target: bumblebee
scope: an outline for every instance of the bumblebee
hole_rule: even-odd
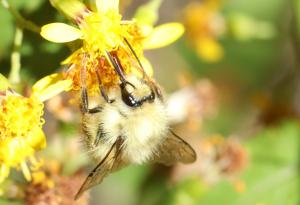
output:
[[[101,86],[101,79],[98,75],[100,90],[102,96],[94,107],[90,107],[85,82],[85,65],[83,65],[81,73],[82,82],[81,95],[82,129],[84,134],[83,140],[88,150],[94,158],[98,161],[98,165],[91,171],[78,192],[75,198],[78,198],[86,190],[100,183],[108,174],[131,164],[142,164],[147,162],[160,163],[167,165],[173,164],[177,162],[187,163],[191,163],[196,160],[196,156],[195,152],[191,146],[172,131],[169,126],[169,122],[162,94],[159,85],[151,79],[143,72],[143,79],[133,75],[125,75],[122,70],[122,66],[117,56],[111,52],[107,52],[106,58],[112,65],[119,77],[120,83],[118,87],[112,88],[106,92]],[[132,51],[134,56],[138,59],[133,50]]]

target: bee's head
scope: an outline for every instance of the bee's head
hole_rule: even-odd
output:
[[[142,106],[145,102],[149,103],[153,103],[155,99],[155,93],[146,81],[137,77],[133,75],[128,75],[130,76],[126,76],[126,80],[125,82],[121,82],[120,87],[121,92],[122,100],[127,106],[132,107],[138,107]]]

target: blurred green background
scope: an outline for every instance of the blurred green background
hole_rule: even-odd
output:
[[[174,44],[165,48],[145,52],[155,69],[155,77],[169,94],[185,87],[180,84],[181,76],[188,76],[190,86],[202,79],[208,79],[217,90],[218,100],[217,114],[201,121],[201,128],[197,130],[200,139],[206,139],[215,134],[227,137],[234,135],[248,153],[247,167],[232,176],[242,184],[242,191],[237,191],[232,180],[222,176],[215,183],[207,183],[202,173],[197,174],[197,169],[174,183],[170,183],[170,178],[173,168],[158,167],[150,165],[128,167],[106,178],[103,183],[92,190],[91,204],[116,205],[160,205],[212,205],[216,204],[231,205],[295,205],[300,203],[299,147],[300,143],[300,124],[299,120],[300,104],[300,0],[222,0],[213,12],[220,16],[226,29],[223,35],[214,35],[215,41],[223,48],[224,56],[216,62],[208,62],[196,53],[192,41],[187,34]],[[47,42],[35,33],[25,30],[23,43],[21,48],[22,60],[22,81],[31,83],[46,75],[62,69],[59,64],[70,52],[66,46]],[[41,26],[47,23],[66,20],[45,0],[32,0],[28,1],[10,0],[11,5],[18,9],[23,16]],[[10,65],[10,55],[13,49],[13,41],[15,30],[15,21],[8,11],[0,7],[0,72],[8,76]],[[186,22],[184,10],[191,1],[185,0],[164,0],[160,6],[158,24],[173,21]],[[46,124],[46,133],[63,133],[62,136],[74,135],[79,129],[76,123],[51,122],[51,112]],[[124,13],[126,18],[131,18],[138,7],[148,1],[125,0]],[[186,132],[177,124],[178,133]],[[47,130],[55,124],[55,130]],[[264,32],[272,32],[265,37]],[[46,139],[51,143],[51,135]],[[192,2],[205,3],[201,0]]]

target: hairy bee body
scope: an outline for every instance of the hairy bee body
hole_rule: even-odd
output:
[[[153,102],[144,102],[141,106],[133,108],[128,106],[123,102],[118,89],[112,90],[107,94],[110,98],[114,99],[114,103],[106,103],[104,100],[98,104],[101,108],[101,112],[93,114],[88,113],[82,114],[82,123],[83,131],[85,135],[84,140],[93,157],[97,160],[101,160],[106,154],[117,139],[120,135],[123,139],[121,158],[125,161],[136,164],[141,164],[146,161],[150,160],[155,153],[158,146],[164,139],[168,130],[168,119],[164,104],[159,98],[155,98]],[[141,97],[149,94],[151,91],[147,85],[134,76],[130,76],[126,79],[139,89],[132,91],[135,97]]]
[[[99,99],[95,106],[88,103],[88,99],[85,90],[82,94],[83,98],[82,105],[83,110],[82,117],[83,140],[89,152],[98,163],[96,167],[92,170],[78,192],[75,198],[77,198],[86,190],[100,183],[110,173],[130,164],[141,164],[145,162],[154,162],[169,165],[177,162],[190,163],[196,160],[196,155],[192,147],[177,135],[169,128],[167,112],[159,90],[158,86],[153,87],[152,82],[146,81],[133,75],[125,76],[119,87],[109,90],[103,99]]]

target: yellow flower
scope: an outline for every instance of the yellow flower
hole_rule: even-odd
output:
[[[118,77],[107,58],[106,52],[111,52],[119,58],[124,74],[132,73],[141,74],[138,63],[127,42],[128,42],[142,63],[146,73],[151,76],[152,74],[152,67],[143,54],[143,50],[157,48],[168,45],[176,40],[183,34],[184,30],[183,26],[178,23],[170,23],[159,26],[155,28],[151,25],[145,24],[137,19],[127,21],[123,20],[118,8],[119,4],[119,0],[96,0],[96,11],[92,11],[86,8],[86,6],[77,0],[52,0],[52,4],[72,19],[78,26],[78,28],[62,23],[51,23],[42,27],[41,34],[47,40],[58,43],[64,43],[73,41],[79,39],[82,41],[82,47],[76,51],[67,59],[63,63],[69,65],[69,69],[65,74],[65,78],[73,80],[73,89],[78,90],[81,84],[80,79],[80,70],[84,65],[87,71],[86,78],[86,82],[87,86],[92,93],[98,90],[98,81],[96,73],[101,77],[101,82],[104,87],[108,88],[119,83]]]
[[[44,101],[65,90],[69,89],[71,85],[71,81],[62,81],[59,75],[55,74],[46,77],[37,82],[33,87],[33,94],[29,97],[25,97],[15,92],[9,88],[0,92],[0,183],[4,181],[8,176],[11,168],[21,169],[26,179],[31,180],[30,170],[35,170],[39,165],[34,156],[36,151],[43,149],[46,145],[46,141],[45,136],[42,130],[42,126],[44,123],[44,119],[42,118],[43,112],[43,101]],[[1,74],[0,84],[4,80],[5,80]],[[31,166],[27,166],[29,161]]]
[[[208,62],[216,62],[222,59],[224,54],[223,48],[218,41],[223,34],[225,30],[225,24],[223,18],[218,11],[220,8],[221,0],[206,0],[203,2],[194,2],[190,4],[185,8],[184,12],[184,16],[185,24],[187,32],[187,36],[195,48],[197,53],[199,57]]]
[[[43,113],[43,103],[34,97],[27,98],[13,93],[7,92],[7,94],[1,98],[0,113],[0,165],[1,169],[0,176],[0,182],[8,176],[11,167],[21,168],[27,180],[31,179],[27,164],[26,164],[25,160],[30,159],[34,154],[35,150],[40,150],[46,146],[46,142],[44,134],[41,128],[44,122],[44,121],[41,117]]]

